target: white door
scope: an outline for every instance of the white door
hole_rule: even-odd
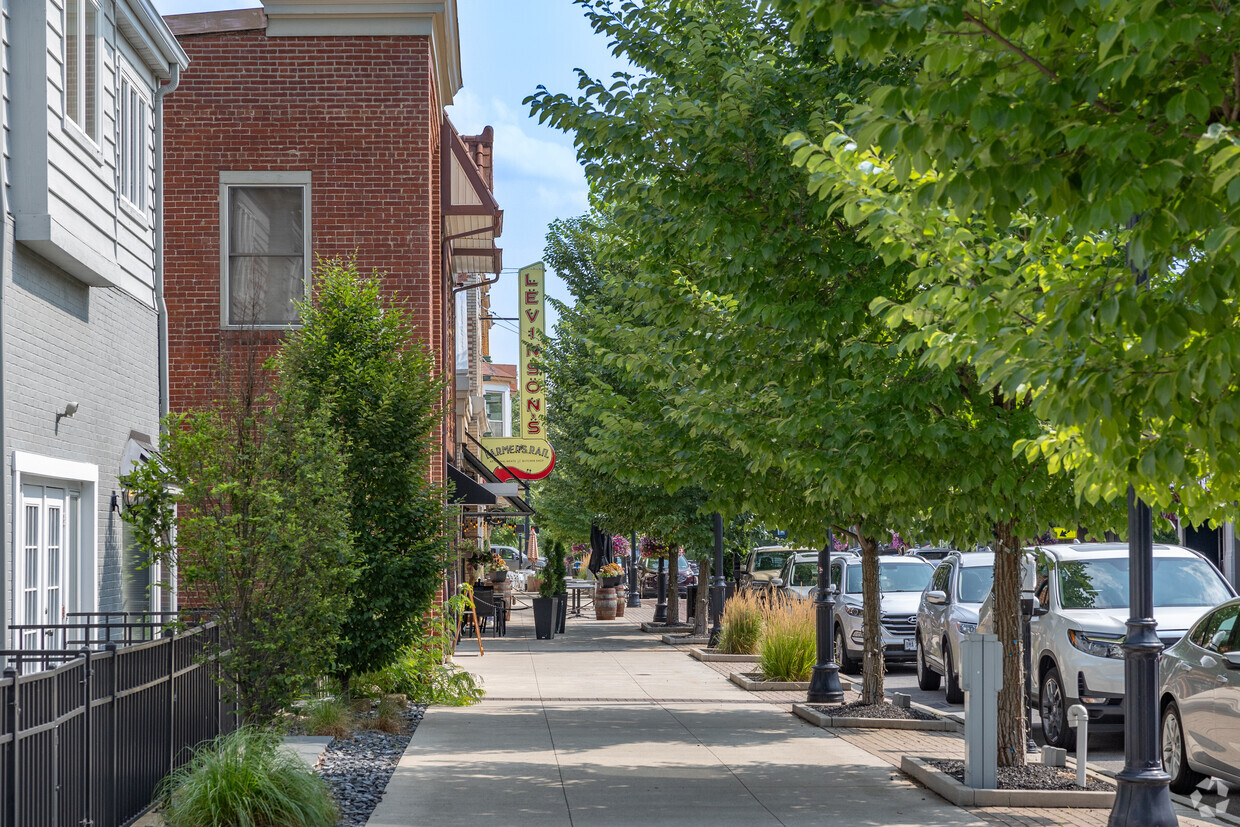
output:
[[[19,580],[20,598],[16,601],[17,625],[31,626],[66,623],[66,613],[72,610],[70,598],[81,594],[79,566],[71,564],[71,558],[78,557],[78,542],[70,541],[70,505],[78,506],[79,498],[71,495],[64,487],[28,484],[22,486],[22,522],[19,535],[22,539],[21,570]],[[24,629],[21,634],[21,649],[60,648],[64,646],[64,633],[57,630]]]

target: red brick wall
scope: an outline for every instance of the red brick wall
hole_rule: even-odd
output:
[[[220,356],[240,335],[220,330],[219,171],[311,171],[311,249],[316,257],[356,256],[361,272],[383,271],[386,293],[404,309],[419,335],[434,352],[439,375],[452,371],[451,296],[442,272],[439,144],[442,114],[428,37],[269,38],[259,31],[183,36],[179,41],[192,60],[176,92],[168,96],[165,120],[166,293],[170,332],[170,400],[173,411],[208,402],[217,383]],[[259,334],[260,352],[273,352],[280,335]],[[442,456],[437,456],[427,471],[436,480],[443,479]],[[440,423],[439,444],[446,447],[448,423]]]

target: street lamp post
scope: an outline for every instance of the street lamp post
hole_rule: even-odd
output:
[[[658,561],[657,578],[657,587],[656,604],[653,618],[653,622],[666,624],[668,607],[667,600],[667,581],[666,558],[660,557]]]
[[[839,669],[834,657],[834,639],[832,631],[835,601],[830,582],[830,569],[833,534],[828,526],[828,536],[826,544],[819,552],[816,609],[816,627],[817,663],[813,666],[806,702],[820,704],[843,704],[844,696],[838,673]]]
[[[709,636],[709,647],[716,647],[722,631],[721,620],[726,590],[726,581],[723,571],[723,525],[721,513],[715,512],[713,516],[714,520],[714,558],[712,584],[710,597],[711,617],[711,626]]]
[[[640,577],[637,564],[638,556],[636,532],[630,534],[629,573],[629,592],[627,602],[627,608],[641,608],[640,583]]]
[[[1130,485],[1128,491],[1129,515],[1129,568],[1131,615],[1127,622],[1127,633],[1121,646],[1125,654],[1125,711],[1124,720],[1125,766],[1116,776],[1117,786],[1116,796],[1107,827],[1172,827],[1179,824],[1172,805],[1169,787],[1170,776],[1162,769],[1159,745],[1159,724],[1157,660],[1163,647],[1157,635],[1153,611],[1152,513],[1148,505],[1137,498],[1134,487]]]

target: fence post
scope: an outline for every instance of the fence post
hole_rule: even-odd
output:
[[[91,827],[94,823],[92,801],[93,773],[92,760],[93,755],[92,744],[93,731],[91,726],[92,708],[92,672],[91,651],[87,646],[84,650],[83,676],[84,696],[84,716],[83,761],[85,781],[84,788],[83,817],[79,823],[84,827]]]
[[[112,661],[110,695],[110,701],[109,705],[111,721],[110,734],[111,741],[110,784],[112,795],[112,812],[111,825],[117,825],[121,823],[120,814],[120,805],[118,739],[117,735],[119,727],[118,688],[120,660],[118,654],[118,646],[114,643],[107,643],[104,648],[111,654]],[[109,639],[112,631],[109,630]]]
[[[18,804],[18,786],[19,744],[18,731],[19,715],[18,692],[18,671],[8,666],[4,671],[4,679],[11,681],[11,690],[5,711],[7,727],[11,735],[11,746],[7,781],[10,792],[6,808],[8,824],[17,827],[20,810]]]
[[[164,631],[165,643],[168,649],[168,682],[167,705],[168,712],[167,727],[167,745],[168,771],[169,775],[175,768],[175,706],[176,702],[175,683],[176,662],[175,655],[175,632],[169,629]]]

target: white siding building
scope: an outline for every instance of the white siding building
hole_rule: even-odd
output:
[[[171,607],[171,596],[149,586],[158,573],[144,567],[127,541],[118,513],[125,499],[116,479],[157,436],[162,406],[160,328],[160,99],[173,88],[187,58],[149,0],[0,0],[3,59],[2,132],[3,233],[0,237],[0,438],[7,473],[0,474],[4,521],[0,614],[4,646],[36,643],[36,635],[10,634],[12,625],[61,622],[67,612],[138,611]]]

